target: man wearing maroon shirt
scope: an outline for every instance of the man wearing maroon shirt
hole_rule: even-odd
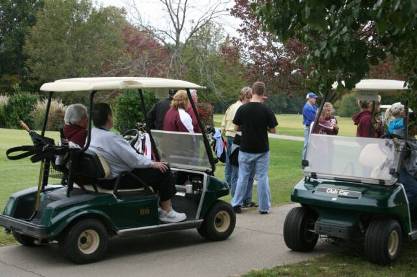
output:
[[[64,135],[67,140],[72,142],[76,144],[82,148],[86,142],[88,122],[87,109],[84,105],[80,104],[74,104],[67,107],[64,118],[65,124],[63,131]]]

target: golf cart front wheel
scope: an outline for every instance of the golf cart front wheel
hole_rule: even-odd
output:
[[[285,219],[283,232],[284,234],[284,240],[288,248],[289,248],[295,251],[304,252],[312,251],[317,243],[319,236],[314,230],[314,224],[317,219],[317,215],[312,211],[304,207],[296,207],[291,210],[287,215]]]
[[[198,229],[201,236],[210,240],[216,241],[225,240],[231,235],[234,230],[236,221],[236,217],[231,205],[223,201],[217,201],[211,209],[206,216],[202,224]]]
[[[13,233],[12,231],[13,236],[17,242],[24,246],[32,247],[34,246],[38,246],[35,243],[35,238],[29,236],[23,235],[13,231]]]
[[[377,264],[384,265],[390,264],[392,262],[398,257],[401,249],[402,239],[402,232],[401,227],[397,220],[389,219],[378,219],[370,222],[365,235],[365,243],[364,248],[365,254],[370,261]]]
[[[85,219],[78,222],[69,228],[60,243],[60,245],[64,255],[73,262],[79,264],[91,263],[102,259],[106,253],[108,246],[108,240],[109,236],[106,228],[99,220],[91,219]]]

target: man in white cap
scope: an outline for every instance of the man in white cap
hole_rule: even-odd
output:
[[[303,108],[303,114],[304,136],[304,144],[302,156],[302,159],[305,159],[306,146],[307,146],[309,136],[310,132],[310,127],[312,123],[313,125],[316,116],[317,110],[316,99],[317,101],[318,96],[313,92],[308,92],[306,96],[307,101],[306,102]]]

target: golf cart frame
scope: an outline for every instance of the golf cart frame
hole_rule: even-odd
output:
[[[399,255],[403,236],[413,240],[417,238],[417,230],[413,228],[408,201],[403,184],[398,182],[399,171],[404,155],[408,139],[408,102],[405,103],[405,114],[404,123],[406,127],[404,139],[388,139],[333,136],[314,134],[314,128],[317,124],[324,105],[329,96],[328,92],[324,97],[314,123],[313,131],[309,138],[306,154],[302,162],[305,178],[296,184],[291,195],[291,200],[302,205],[291,210],[287,216],[284,225],[284,239],[287,246],[294,251],[312,251],[320,236],[341,240],[355,241],[363,243],[366,257],[372,262],[384,265],[393,262]],[[375,111],[378,92],[404,90],[408,89],[403,81],[365,79],[355,85],[354,90],[358,92],[361,100],[372,100],[372,116]]]
[[[103,258],[106,252],[108,239],[115,236],[132,235],[196,228],[202,236],[210,240],[223,240],[229,237],[234,229],[236,219],[233,210],[229,204],[217,199],[230,193],[227,184],[214,177],[215,161],[206,133],[206,129],[201,121],[191,95],[190,89],[203,89],[205,88],[186,81],[157,78],[125,77],[100,77],[64,79],[42,85],[40,90],[49,93],[43,128],[39,136],[34,131],[30,133],[35,144],[28,153],[38,157],[41,162],[38,186],[15,193],[10,198],[0,218],[0,225],[13,234],[17,241],[26,246],[31,246],[49,242],[58,241],[65,256],[75,263],[89,263]],[[147,128],[155,160],[159,161],[161,157],[170,163],[178,192],[172,200],[175,210],[187,213],[187,220],[179,223],[160,223],[158,216],[159,197],[139,177],[125,171],[116,178],[109,179],[105,172],[106,164],[98,155],[88,150],[90,145],[92,124],[92,114],[94,107],[94,97],[99,91],[120,90],[137,88],[146,123],[147,112],[143,95],[143,89],[186,89],[189,100],[203,134],[188,134],[176,132],[153,131]],[[87,139],[83,149],[71,149],[67,146],[55,146],[52,139],[45,137],[51,102],[54,92],[71,92],[82,91],[89,92],[89,118]],[[187,164],[176,163],[171,164],[171,153],[165,149],[157,148],[164,145],[164,136],[171,138],[191,137],[199,155],[196,159],[206,161],[204,167],[194,167],[191,162]],[[60,185],[49,185],[50,168],[55,166],[55,157],[66,153],[69,157],[67,176]],[[137,190],[121,189],[126,176],[142,186]],[[109,184],[111,189],[103,190],[103,186]],[[152,133],[157,134],[157,141]]]

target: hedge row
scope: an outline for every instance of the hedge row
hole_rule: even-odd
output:
[[[20,128],[19,121],[22,120],[28,124],[33,129],[39,130],[42,129],[46,110],[47,100],[41,99],[38,95],[26,93],[19,93],[10,96],[0,95],[0,128]],[[115,127],[118,131],[122,132],[130,128],[134,128],[136,123],[144,121],[144,115],[142,111],[141,100],[136,91],[125,91],[116,98],[113,104],[115,123]],[[64,121],[64,116],[66,107],[60,99],[52,99],[48,121],[47,130],[56,131],[63,127]],[[148,93],[144,93],[145,106],[149,109],[158,101],[153,94]]]

